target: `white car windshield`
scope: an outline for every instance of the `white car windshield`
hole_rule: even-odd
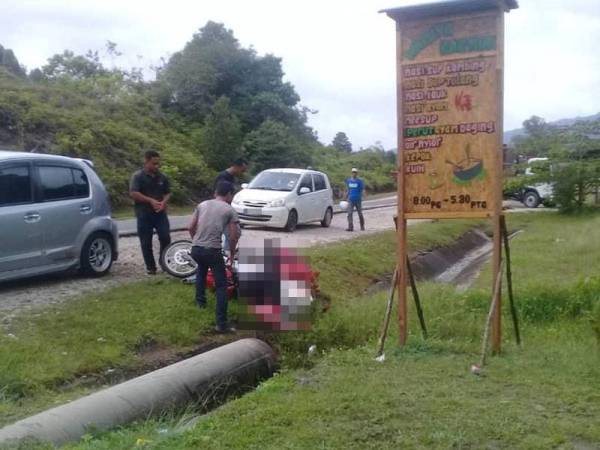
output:
[[[301,174],[282,172],[269,172],[265,171],[256,176],[250,183],[248,187],[251,189],[267,190],[282,191],[292,191],[296,185]]]

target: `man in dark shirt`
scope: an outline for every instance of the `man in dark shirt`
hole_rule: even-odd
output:
[[[235,177],[239,177],[243,175],[246,171],[248,167],[248,163],[244,158],[239,158],[228,168],[219,173],[216,178],[214,184],[215,190],[217,185],[221,181],[228,182],[235,186]]]
[[[170,226],[166,211],[168,201],[171,195],[169,179],[159,171],[160,163],[160,154],[152,149],[145,152],[143,169],[139,170],[132,175],[130,182],[129,193],[135,204],[135,212],[137,220],[137,229],[147,273],[155,276],[157,269],[152,247],[153,233],[156,229],[160,244],[160,254],[171,243]]]
[[[246,171],[248,167],[248,161],[242,158],[237,158],[230,167],[224,170],[218,174],[215,180],[214,185],[215,192],[217,185],[221,182],[226,182],[231,184],[234,188],[234,192],[240,189],[235,189],[235,177],[241,177]],[[226,251],[229,247],[228,236],[225,232],[223,243],[223,247]]]

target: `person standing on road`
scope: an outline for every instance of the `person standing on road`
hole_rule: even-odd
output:
[[[365,231],[364,217],[362,213],[362,196],[364,189],[364,184],[362,179],[358,178],[358,171],[356,168],[352,168],[352,176],[346,180],[346,195],[348,203],[348,227],[346,231],[354,231],[353,222],[353,211],[355,207],[358,214],[361,230]]]
[[[226,333],[235,331],[227,323],[227,284],[225,264],[222,252],[222,237],[223,233],[227,234],[231,259],[233,259],[239,236],[238,217],[231,205],[234,193],[234,185],[226,181],[219,181],[216,187],[214,199],[205,201],[199,204],[196,209],[189,225],[188,230],[193,240],[191,255],[198,265],[196,277],[196,301],[199,308],[206,308],[206,298],[205,287],[207,271],[211,269],[214,276],[216,292],[216,325],[215,330],[219,333]]]
[[[157,272],[157,268],[152,246],[153,233],[155,229],[160,243],[160,255],[171,242],[169,220],[167,214],[167,204],[171,196],[170,183],[167,177],[160,170],[160,154],[154,150],[147,150],[144,155],[144,167],[132,175],[129,188],[129,195],[134,201],[134,206],[137,223],[137,230],[147,273],[154,276]]]
[[[234,195],[236,190],[235,187],[235,181],[236,177],[240,177],[247,171],[248,165],[248,161],[242,158],[237,158],[230,167],[224,170],[218,174],[215,180],[214,186],[215,190],[218,183],[223,181],[230,183],[234,186]],[[227,237],[227,233],[224,233],[222,240],[222,246],[225,251],[229,250],[229,245]],[[239,231],[241,232],[241,226]]]
[[[215,180],[215,189],[218,182],[223,181],[228,182],[235,186],[235,178],[240,177],[245,173],[248,167],[248,163],[244,158],[240,158],[235,160],[231,166],[218,174]]]

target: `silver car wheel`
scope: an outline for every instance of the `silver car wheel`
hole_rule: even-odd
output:
[[[112,248],[110,242],[106,238],[98,237],[91,242],[89,251],[88,260],[91,269],[97,273],[101,273],[105,271],[110,267],[112,260]]]

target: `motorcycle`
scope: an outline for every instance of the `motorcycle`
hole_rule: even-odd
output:
[[[179,240],[173,242],[168,246],[164,250],[160,257],[160,264],[162,269],[167,273],[174,277],[179,278],[185,283],[191,284],[195,283],[197,264],[191,256],[192,241],[188,240]],[[236,297],[239,284],[237,277],[237,261],[231,259],[222,251],[225,264],[227,285],[227,294],[230,299]],[[210,289],[214,289],[215,285],[214,275],[209,268],[206,278],[206,286]]]

